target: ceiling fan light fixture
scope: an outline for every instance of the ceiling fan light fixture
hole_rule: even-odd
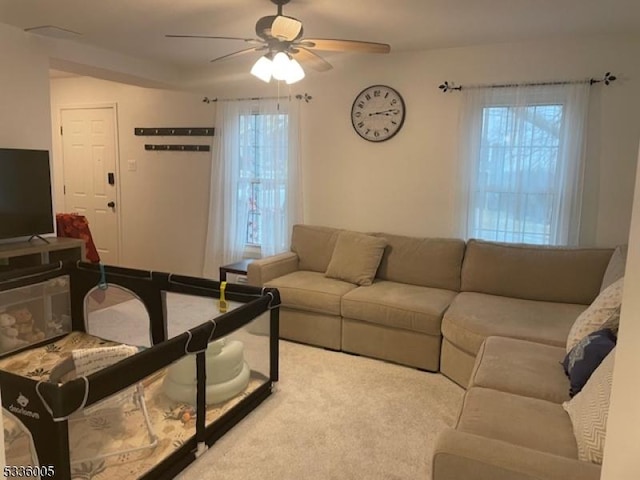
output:
[[[292,84],[297,82],[301,80],[305,77],[305,73],[301,65],[294,59],[290,59],[287,75],[286,82],[288,84]]]
[[[266,83],[269,83],[271,79],[273,70],[273,63],[270,59],[265,56],[261,56],[256,62],[251,69],[250,73]]]
[[[286,80],[290,68],[290,64],[291,60],[287,54],[283,52],[278,52],[273,59],[273,69],[272,74],[274,79],[279,80]]]

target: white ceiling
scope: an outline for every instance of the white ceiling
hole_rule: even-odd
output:
[[[640,0],[386,0],[292,0],[284,9],[284,13],[302,20],[306,37],[324,37],[374,41],[392,44],[392,52],[506,42],[536,40],[555,37],[608,34],[623,34],[638,35],[640,31]],[[254,26],[258,17],[276,14],[276,6],[267,0],[0,0],[0,22],[23,28],[50,25],[82,33],[76,41],[136,57],[183,68],[204,67],[210,59],[247,47],[243,42],[226,40],[168,39],[163,34],[196,34],[247,37],[255,37]]]

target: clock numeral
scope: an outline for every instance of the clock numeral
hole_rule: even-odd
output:
[[[365,135],[368,135],[371,131],[371,129],[367,129],[365,132]]]
[[[362,121],[358,123],[357,126],[359,128],[363,128],[365,124],[364,125],[364,121],[363,123]]]
[[[364,101],[359,101],[361,102],[358,102],[357,106],[362,109],[363,107],[364,109],[365,103]]]
[[[396,122],[392,120],[391,123],[395,125],[397,125],[397,122]]]
[[[354,116],[358,118],[360,118],[362,115],[362,113],[358,111],[359,112],[355,112]]]
[[[384,127],[384,131],[387,133],[391,132],[390,131],[387,127]]]
[[[367,93],[365,96],[365,99],[368,100],[366,101],[371,100],[371,98],[372,98],[370,94]]]
[[[380,136],[380,133],[377,129],[375,132],[374,130],[374,135],[376,138]]]
[[[396,98],[395,98],[391,100],[391,105],[396,105],[398,102]]]
[[[381,95],[381,91],[379,90],[375,90],[374,93],[374,97],[379,97]]]
[[[390,92],[386,92],[386,94],[384,96],[385,99],[389,96]]]

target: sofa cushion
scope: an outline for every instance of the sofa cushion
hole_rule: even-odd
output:
[[[403,283],[458,291],[460,287],[460,275],[465,248],[465,241],[458,239],[428,238],[420,238],[380,233],[373,234],[385,238],[388,244],[379,267],[377,277],[381,279]]]
[[[423,479],[440,480],[601,480],[601,466],[587,462],[582,462],[575,458],[569,458],[538,451],[513,444],[451,429],[445,429],[438,435],[434,448],[431,477],[422,475]]]
[[[611,285],[601,293],[588,308],[577,317],[571,328],[567,337],[566,350],[568,352],[583,338],[591,333],[604,328],[612,328],[617,330],[619,322],[620,311],[622,302],[624,283],[624,276]]]
[[[626,262],[628,251],[628,245],[619,245],[614,251],[609,262],[602,281],[600,292],[604,291],[606,288],[625,275]]]
[[[362,286],[371,285],[377,270],[386,245],[386,239],[355,232],[343,231],[338,236],[331,259],[326,271],[325,276],[342,280]]]
[[[549,401],[560,404],[569,399],[569,385],[560,363],[564,354],[564,348],[522,340],[502,337],[492,336],[485,340],[476,358],[476,362],[468,387],[484,387],[515,394]]]
[[[345,295],[342,300],[342,316],[357,320],[439,336],[442,316],[457,293],[451,291],[386,281],[376,280],[371,286],[356,288]]]
[[[461,290],[524,299],[577,304],[590,304],[598,295],[604,273],[612,253],[612,249],[556,247],[493,243],[469,239],[462,268]]]
[[[476,354],[485,338],[492,335],[523,339],[550,345],[564,346],[570,328],[576,318],[587,306],[581,305],[534,301],[469,292],[462,292],[456,296],[443,318],[442,329],[443,335],[453,344],[467,353]]]
[[[282,306],[314,312],[336,315],[340,316],[340,305],[342,296],[357,287],[350,283],[334,279],[326,278],[323,273],[304,271],[298,271],[277,278],[266,283],[264,287],[273,287],[279,290]]]
[[[615,349],[610,352],[593,374],[581,392],[576,395],[572,400],[563,404],[570,417],[578,447],[580,460],[601,464],[603,459],[604,446],[606,438],[606,427],[610,402],[610,398],[615,357]]]
[[[566,374],[570,381],[570,389],[569,391],[571,398],[580,392],[591,376],[596,369],[616,345],[616,338],[611,329],[602,329],[588,335],[578,342],[565,357],[562,363]]]
[[[291,250],[299,256],[299,269],[317,272],[325,272],[330,261],[338,235],[340,230],[333,228],[320,226],[304,225],[299,224],[293,226],[291,244]]]
[[[576,440],[574,436],[571,422],[562,405],[547,401],[484,388],[474,387],[467,391],[458,424],[458,430],[540,451],[571,458],[577,458],[578,454]]]

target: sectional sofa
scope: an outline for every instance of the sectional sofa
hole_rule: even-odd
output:
[[[431,371],[439,371],[467,389],[456,424],[438,436],[432,460],[431,480],[598,480],[601,468],[597,462],[585,458],[574,417],[568,414],[569,382],[561,365],[573,323],[605,288],[624,275],[625,258],[619,249],[552,247],[495,243],[475,240],[408,237],[383,233],[360,234],[327,227],[298,225],[293,228],[290,252],[251,262],[247,276],[250,284],[278,288],[281,296],[280,337],[319,346],[373,357]],[[595,395],[606,404],[589,413],[596,424],[605,425],[609,397],[596,390]],[[597,388],[610,383],[612,366],[605,381],[599,372]],[[593,409],[591,397],[580,401]],[[350,238],[351,248],[345,248],[342,240]]]
[[[564,346],[572,322],[598,295],[613,249],[543,247],[495,243],[473,240],[409,237],[383,233],[370,233],[382,242],[383,248],[371,285],[361,286],[351,282],[326,276],[339,237],[343,230],[321,226],[295,225],[292,232],[291,251],[252,262],[248,270],[248,282],[253,285],[279,288],[281,296],[280,331],[282,338],[390,361],[431,371],[439,371],[465,388],[468,384],[477,354],[486,338],[495,335],[531,341],[551,346]],[[354,259],[359,252],[351,252]]]

